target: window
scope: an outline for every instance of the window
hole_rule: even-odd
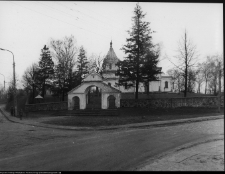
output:
[[[108,83],[109,86],[111,86],[111,83]]]
[[[112,69],[112,64],[109,64],[109,69]]]
[[[168,83],[169,82],[165,81],[165,88],[168,88]]]

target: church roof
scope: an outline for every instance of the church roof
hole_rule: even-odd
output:
[[[105,58],[105,63],[117,63],[119,60],[116,55],[112,47],[112,40],[110,43],[110,48]]]

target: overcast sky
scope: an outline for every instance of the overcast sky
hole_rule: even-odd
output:
[[[131,29],[132,24],[131,20],[136,3],[134,2],[85,2],[45,1],[0,1],[0,48],[7,49],[13,52],[15,56],[16,68],[17,74],[20,80],[24,72],[32,63],[38,62],[41,51],[45,44],[49,45],[50,39],[63,39],[63,37],[72,35],[75,37],[77,47],[83,46],[87,52],[88,57],[94,54],[106,55],[109,49],[111,38],[114,50],[118,58],[122,60],[125,55],[121,49],[122,45],[126,44],[127,30]],[[140,2],[143,12],[146,13],[145,21],[150,22],[150,28],[157,32],[153,34],[153,43],[158,43],[162,44],[161,59],[167,54],[176,64],[176,60],[172,57],[177,54],[178,41],[180,40],[186,27],[189,37],[196,46],[199,54],[199,62],[203,62],[207,55],[218,54],[223,54],[223,3],[158,3]],[[7,83],[12,77],[13,72],[12,65],[12,55],[11,53],[0,50],[0,73],[5,75]],[[174,65],[164,58],[159,65],[164,73]],[[3,86],[4,77],[0,74],[0,86]]]

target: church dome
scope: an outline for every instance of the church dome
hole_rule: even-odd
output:
[[[110,48],[106,56],[104,61],[105,61],[106,64],[116,64],[119,60],[116,55],[112,47],[112,40],[110,43]]]

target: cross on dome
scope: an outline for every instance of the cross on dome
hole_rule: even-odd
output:
[[[110,43],[110,48],[105,58],[105,63],[108,64],[112,64],[110,63],[116,64],[119,60],[116,55],[112,47],[112,39]]]

